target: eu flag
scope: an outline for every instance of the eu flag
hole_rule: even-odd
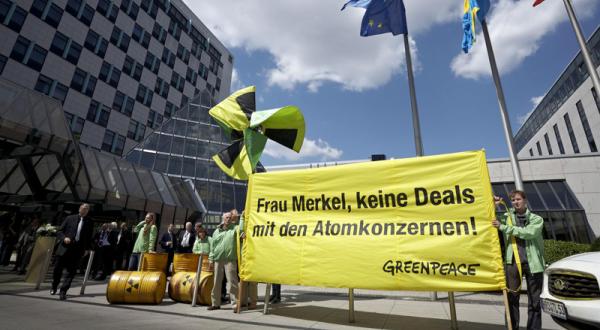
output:
[[[405,8],[402,0],[350,0],[343,6],[342,10],[348,5],[355,7],[367,8],[365,14],[362,20],[361,30],[360,35],[364,37],[386,33],[390,32],[394,35],[402,34],[406,34],[407,30]]]

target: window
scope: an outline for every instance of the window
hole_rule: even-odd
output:
[[[167,101],[164,114],[165,114],[165,117],[170,118],[173,114],[179,110],[179,108],[175,106],[175,105],[168,101]]]
[[[598,112],[600,113],[600,99],[597,92],[596,91],[594,87],[591,88],[592,95],[594,99]]]
[[[153,72],[153,73],[158,74],[159,69],[160,65],[160,60],[155,56],[152,53],[148,52],[145,61],[144,66]]]
[[[72,114],[68,112],[64,112],[66,120],[69,125],[71,132],[75,135],[80,135],[82,132],[85,123],[84,119],[78,116]]]
[[[132,35],[132,39],[133,39],[143,46],[143,47],[148,48],[149,43],[150,39],[150,34],[144,30],[141,26],[136,23],[134,27]]]
[[[152,33],[153,37],[157,39],[160,43],[164,44],[166,39],[167,31],[163,28],[157,23],[154,23],[153,31]]]
[[[156,18],[158,8],[155,2],[151,0],[142,0],[140,6],[143,10],[147,12],[148,15],[154,19]]]
[[[142,103],[147,106],[151,106],[153,96],[153,92],[149,89],[143,85],[140,84],[137,91],[136,100]]]
[[[47,51],[41,47],[33,43],[27,39],[23,37],[19,36],[16,41],[12,51],[10,57],[15,60],[26,65],[34,70],[39,71],[42,69],[47,53]]]
[[[557,142],[559,149],[560,154],[565,154],[564,146],[563,145],[559,130],[558,129],[557,124],[554,124],[553,127],[554,132],[557,140]]]
[[[548,152],[549,155],[553,155],[553,153],[550,141],[547,133],[545,133],[544,136],[545,141]]]
[[[81,54],[82,46],[78,44],[61,33],[57,31],[51,45],[50,50],[54,53],[60,57],[65,59],[75,65],[77,65],[79,58]]]
[[[113,109],[122,113],[130,117],[133,111],[134,103],[135,103],[133,99],[127,96],[119,91],[117,91],[115,95],[115,96],[112,107]]]
[[[122,30],[115,26],[113,29],[110,40],[111,44],[112,43],[120,49],[125,52],[127,52],[130,41],[130,37],[122,31]]]
[[[598,151],[587,117],[584,109],[580,100],[576,104],[576,105],[578,112],[588,143],[591,152],[596,152]]]
[[[177,57],[187,64],[189,63],[190,52],[186,49],[180,44],[178,46],[177,53]]]
[[[122,71],[126,74],[132,76],[135,80],[139,80],[141,76],[143,68],[141,64],[137,63],[134,59],[128,56],[126,56]]]
[[[152,128],[155,129],[159,127],[163,120],[163,116],[159,114],[153,110],[150,110],[148,117],[147,124],[147,126]]]
[[[30,12],[53,27],[57,28],[59,24],[62,17],[63,11],[60,7],[47,0],[35,0],[31,7]]]
[[[174,66],[175,60],[175,55],[166,48],[164,48],[161,60],[171,68],[175,67]]]
[[[171,86],[172,86],[181,92],[183,92],[185,81],[182,77],[175,72],[172,73],[171,84],[170,82]]]
[[[533,151],[530,147],[529,152],[529,153],[532,158],[534,155]]]
[[[27,15],[27,11],[15,4],[10,1],[6,0],[0,0],[0,21],[5,25],[14,31],[19,33],[25,20]]]
[[[575,135],[570,120],[569,115],[567,112],[564,116],[564,118],[567,129],[571,142],[574,152],[575,153],[579,153],[579,150]]]
[[[142,124],[132,119],[130,122],[127,137],[136,141],[139,142],[143,139],[145,131],[145,126]]]
[[[64,85],[53,80],[46,76],[40,74],[37,81],[34,89],[39,92],[52,97],[64,103],[65,100],[68,93],[68,88]]]
[[[132,1],[130,0],[123,0],[120,7],[123,11],[135,21],[137,17],[139,10],[139,6]]]
[[[180,107],[183,108],[188,102],[189,98],[187,96],[183,95],[182,96],[180,104]]]
[[[188,68],[187,71],[186,76],[186,80],[190,82],[191,84],[195,86],[197,81],[198,74],[193,70],[190,68]]]
[[[91,6],[82,3],[82,0],[68,0],[65,10],[84,24],[90,26],[91,22],[92,22],[95,11]]]
[[[218,91],[220,91],[221,83],[221,79],[217,77],[216,80],[215,89]]]
[[[114,23],[116,20],[119,11],[117,6],[113,4],[108,0],[99,0],[98,3],[97,7],[97,11],[104,16],[110,21]]]
[[[168,96],[169,91],[170,87],[168,83],[163,80],[162,78],[158,77],[156,82],[154,91],[166,99]]]
[[[72,88],[88,96],[92,96],[95,88],[96,82],[96,78],[91,75],[80,69],[76,69],[71,84],[71,88]]]
[[[200,63],[198,72],[201,77],[206,81],[208,77],[208,68],[202,63]]]
[[[118,87],[118,83],[120,79],[120,77],[121,71],[116,68],[108,63],[104,61],[100,71],[99,78],[99,79],[116,88]]]
[[[176,21],[172,20],[171,19],[168,30],[169,34],[170,34],[178,41],[179,41],[181,34],[181,29],[179,25],[174,22]]]
[[[100,36],[100,35],[92,30],[89,30],[85,40],[84,47],[99,56],[103,58],[106,52],[108,45],[108,41]]]
[[[539,156],[542,156],[542,152],[540,144],[539,140],[538,142],[537,140],[536,145],[537,151]]]
[[[104,105],[103,105],[96,101],[92,100],[89,107],[86,119],[95,123],[101,126],[105,127],[107,126],[110,114],[110,109]]]

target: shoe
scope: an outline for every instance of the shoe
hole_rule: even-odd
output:
[[[65,300],[67,299],[66,292],[60,292],[59,297],[60,300]]]
[[[233,311],[232,309],[233,313],[237,313],[238,312],[237,305],[233,305]]]
[[[55,295],[57,290],[58,289],[54,289],[54,288],[50,290],[50,295]]]
[[[271,305],[272,304],[276,304],[280,302],[282,300],[279,298],[275,297],[274,299],[270,300]]]
[[[206,309],[210,311],[215,310],[219,310],[220,308],[220,306],[210,306]]]

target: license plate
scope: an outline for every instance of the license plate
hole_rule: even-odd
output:
[[[566,308],[563,303],[550,300],[546,299],[542,299],[542,307],[543,311],[547,313],[565,320],[567,319],[567,312]]]

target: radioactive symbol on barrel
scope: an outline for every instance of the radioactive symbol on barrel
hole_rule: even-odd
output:
[[[126,291],[131,294],[134,289],[137,290],[139,289],[139,283],[134,281],[133,279],[129,279],[127,283],[128,285],[126,289]]]
[[[191,284],[193,280],[192,275],[188,274],[185,277],[184,282],[183,280],[182,284],[184,287],[188,285],[186,284]]]

